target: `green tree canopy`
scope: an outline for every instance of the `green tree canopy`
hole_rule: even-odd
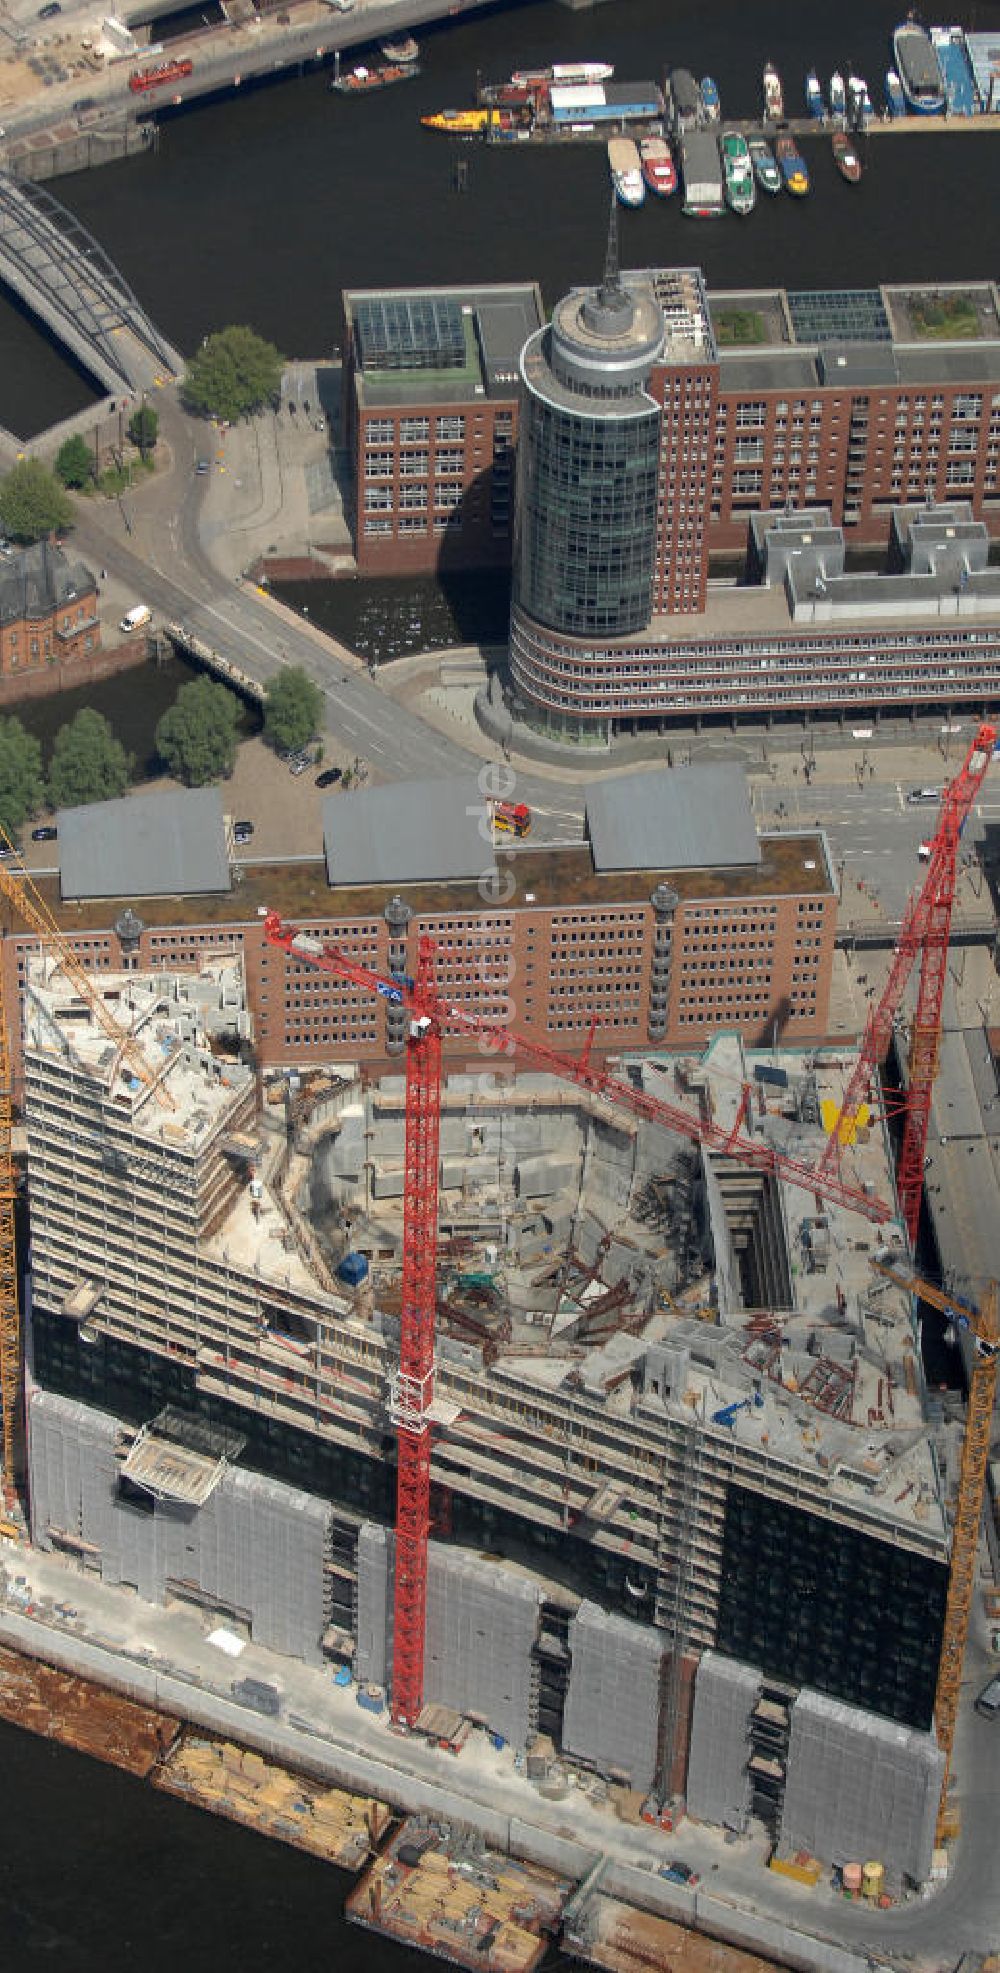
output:
[[[255,412],[279,394],[284,359],[275,347],[246,326],[234,325],[206,337],[188,367],[181,391],[188,408],[203,415],[212,416],[234,422]]]
[[[303,747],[317,731],[323,707],[323,693],[302,668],[290,667],[283,670],[267,685],[264,735],[276,750],[297,750]]]
[[[0,523],[8,536],[21,542],[33,542],[69,525],[72,518],[72,508],[65,492],[57,479],[37,459],[27,458],[18,462],[0,482]]]
[[[2,717],[0,721],[0,823],[9,836],[15,839],[27,817],[38,810],[44,795],[40,745],[33,735],[29,734],[16,717]]]
[[[81,805],[122,796],[129,786],[133,762],[104,717],[92,708],[83,708],[56,733],[48,775],[50,799],[54,808]]]
[[[187,786],[203,786],[231,774],[235,758],[240,714],[239,701],[225,686],[205,676],[181,687],[174,704],[161,718],[156,729],[155,743],[170,772]]]
[[[81,489],[91,484],[94,477],[94,458],[90,447],[82,435],[77,434],[68,438],[59,449],[55,464],[56,477],[66,488]]]
[[[142,405],[133,413],[128,426],[128,435],[130,440],[144,455],[154,449],[157,442],[159,421],[157,412],[148,405]]]

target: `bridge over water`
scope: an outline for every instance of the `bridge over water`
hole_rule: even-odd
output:
[[[185,361],[155,327],[125,279],[93,236],[45,187],[0,171],[0,279],[109,393],[139,395],[157,380],[179,376]]]

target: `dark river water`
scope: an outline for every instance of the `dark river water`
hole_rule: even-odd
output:
[[[810,0],[706,0],[696,9],[673,0],[615,0],[587,14],[524,4],[422,36],[425,69],[417,80],[363,102],[332,97],[319,71],[164,119],[159,154],[56,183],[53,189],[110,252],[158,324],[184,352],[226,322],[249,321],[290,356],[321,357],[340,342],[342,287],[537,278],[549,304],[570,284],[599,273],[606,235],[609,181],[602,147],[550,150],[465,148],[467,191],[453,191],[450,142],[419,127],[421,111],[469,101],[477,70],[490,79],[547,59],[613,59],[620,79],[658,78],[675,61],[718,79],[724,110],[749,116],[757,107],[764,59],[777,63],[794,109],[806,69],[857,66],[877,93],[902,0],[846,0],[836,8]],[[101,1973],[133,1964],[148,1973],[274,1973],[275,1968],[401,1971],[418,1959],[341,1922],[345,1879],[319,1863],[156,1795],[129,1779],[0,1725],[4,1810],[0,1860],[0,1966],[14,1973],[47,1965],[66,1973]],[[966,134],[871,139],[866,177],[857,191],[841,184],[821,140],[805,144],[816,189],[801,205],[785,197],[760,205],[749,221],[685,222],[675,201],[621,216],[623,264],[701,263],[713,288],[771,283],[792,287],[862,286],[890,280],[994,278],[1000,266],[1000,201],[994,196],[1000,139]],[[88,385],[21,312],[0,303],[0,423],[27,436],[88,402]],[[1000,0],[979,1],[966,25],[1000,30]],[[453,596],[459,627],[473,635],[474,603]],[[142,755],[146,735],[130,728],[122,737]]]
[[[724,111],[749,115],[758,109],[762,63],[770,57],[784,76],[788,106],[799,110],[804,73],[814,62],[823,76],[854,63],[867,77],[877,101],[901,0],[848,0],[836,8],[809,0],[712,0],[695,9],[676,0],[612,0],[590,12],[571,13],[556,5],[517,5],[424,34],[421,76],[363,101],[329,95],[327,70],[241,92],[228,100],[163,116],[159,153],[55,182],[53,189],[114,257],[154,319],[184,352],[208,331],[231,321],[249,321],[291,356],[321,356],[339,341],[343,286],[536,278],[550,304],[569,283],[595,276],[603,260],[609,190],[603,145],[551,148],[462,146],[469,177],[465,193],[453,191],[453,141],[420,127],[420,112],[470,101],[477,72],[490,79],[553,57],[612,59],[620,79],[658,79],[676,61],[718,78]],[[809,200],[763,200],[748,220],[685,221],[676,198],[621,215],[621,251],[624,265],[698,261],[714,287],[770,282],[792,287],[857,286],[895,279],[992,277],[1000,261],[1000,202],[994,197],[998,139],[964,133],[871,139],[865,181],[853,189],[837,178],[825,139],[805,140],[815,188]],[[84,386],[16,312],[0,309],[0,422],[27,434],[86,400]],[[976,0],[974,26],[1000,29],[1000,0]]]

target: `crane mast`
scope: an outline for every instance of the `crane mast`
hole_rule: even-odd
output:
[[[941,1290],[913,1275],[903,1275],[887,1264],[872,1261],[871,1266],[906,1292],[914,1293],[973,1335],[976,1355],[970,1379],[952,1542],[945,1613],[934,1705],[935,1725],[939,1744],[946,1756],[938,1820],[939,1841],[946,1810],[963,1668],[973,1597],[1000,1358],[1000,1317],[997,1282],[989,1281],[978,1311],[963,1307]]]
[[[944,790],[938,827],[932,842],[928,868],[923,883],[908,900],[887,983],[867,1022],[857,1062],[818,1167],[825,1179],[839,1167],[841,1146],[851,1138],[863,1103],[868,1099],[891,1040],[895,1019],[919,954],[920,962],[917,1008],[912,1029],[904,1128],[896,1186],[911,1244],[916,1240],[923,1186],[923,1165],[933,1087],[939,1056],[943,998],[957,875],[957,851],[962,830],[980,790],[994,752],[998,733],[991,725],[983,724],[970,745],[960,772]]]
[[[397,1722],[413,1726],[422,1706],[432,1437],[441,1066],[442,1035],[446,1030],[476,1038],[490,1058],[517,1057],[716,1152],[859,1211],[877,1224],[892,1217],[889,1206],[830,1172],[822,1175],[754,1140],[741,1129],[750,1107],[748,1086],[743,1087],[734,1127],[730,1129],[662,1100],[607,1071],[592,1060],[593,1022],[580,1057],[569,1057],[440,996],[434,977],[434,941],[421,938],[416,979],[383,975],[272,912],[264,917],[265,940],[294,958],[406,1008],[411,1020],[407,1049],[402,1317],[399,1367],[393,1384],[392,1415],[397,1432],[398,1454],[392,1713]]]

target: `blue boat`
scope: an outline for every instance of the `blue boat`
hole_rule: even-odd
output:
[[[721,111],[720,97],[717,85],[712,76],[705,76],[701,81],[700,88],[704,113],[707,121],[714,123],[720,121]]]
[[[813,119],[824,121],[827,115],[827,107],[817,72],[813,70],[807,75],[805,83],[805,97],[808,110]]]
[[[891,118],[896,119],[905,116],[907,112],[906,102],[899,76],[895,70],[891,68],[886,73],[884,83],[884,96],[886,107]]]
[[[912,113],[922,115],[938,115],[944,112],[946,104],[944,81],[937,53],[926,29],[912,15],[894,30],[892,41],[894,62],[908,107]]]

